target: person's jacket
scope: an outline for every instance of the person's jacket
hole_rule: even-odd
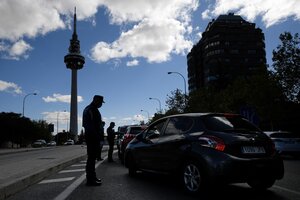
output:
[[[97,140],[93,142],[100,142],[101,138],[103,141],[102,137],[104,137],[102,121],[102,118],[100,113],[97,107],[92,103],[86,107],[83,112],[83,119],[82,124],[85,130],[85,134],[86,140],[92,141],[95,140]]]
[[[107,138],[108,142],[113,143],[115,138],[115,132],[113,128],[114,127],[108,127],[107,130]]]

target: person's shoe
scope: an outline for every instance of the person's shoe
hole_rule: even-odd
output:
[[[95,181],[103,183],[102,182],[102,180],[97,178],[98,177],[95,177]]]
[[[101,181],[97,181],[96,180],[92,181],[88,181],[86,182],[86,186],[99,186],[103,183]]]

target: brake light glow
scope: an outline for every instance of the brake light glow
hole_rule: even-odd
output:
[[[213,136],[201,136],[203,137],[199,137],[198,140],[199,140],[201,145],[207,147],[215,149],[219,151],[224,151],[226,146],[223,140],[217,137]]]

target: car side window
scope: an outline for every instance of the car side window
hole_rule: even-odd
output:
[[[148,128],[146,135],[146,139],[151,139],[149,140],[156,138],[158,138],[162,133],[164,125],[166,120],[163,120],[159,122],[155,124],[154,124]]]
[[[194,118],[186,117],[174,117],[170,119],[167,125],[164,135],[173,135],[185,133],[191,129],[193,125],[194,120],[192,119]]]

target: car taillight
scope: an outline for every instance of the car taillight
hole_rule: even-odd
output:
[[[135,137],[135,135],[133,134],[125,134],[124,137],[125,141],[127,139],[131,139]]]
[[[274,141],[270,139],[269,141],[271,152],[271,154],[274,154],[276,151],[276,147]]]
[[[225,144],[223,140],[217,137],[213,136],[201,136],[203,137],[199,137],[198,140],[199,140],[201,145],[207,147],[209,147],[215,149],[219,151],[224,151],[225,147],[226,147]]]

